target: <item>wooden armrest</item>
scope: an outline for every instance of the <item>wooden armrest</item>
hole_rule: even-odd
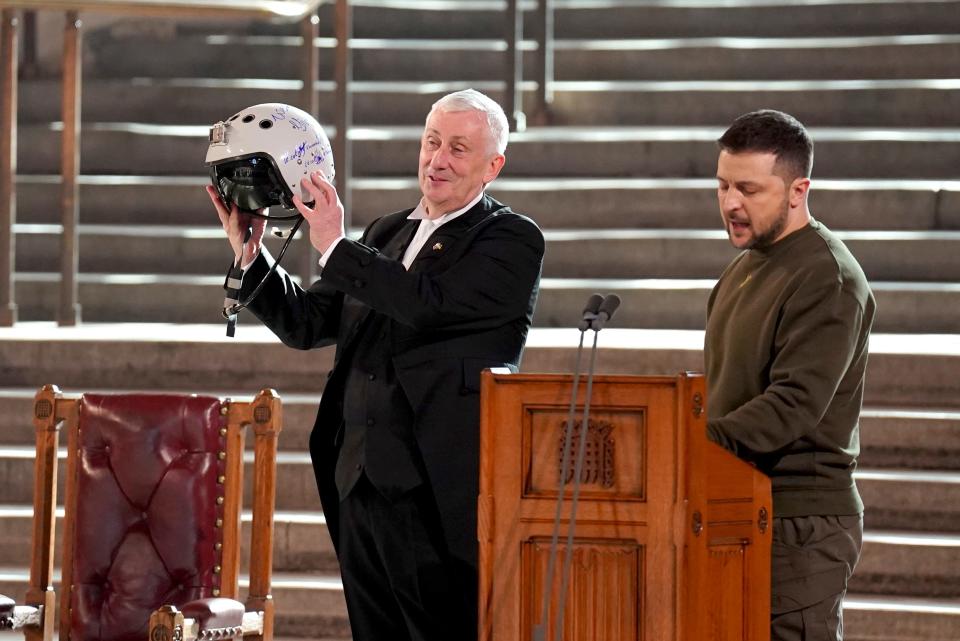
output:
[[[263,612],[245,612],[243,603],[225,598],[211,598],[192,601],[183,606],[182,611],[173,606],[167,605],[154,612],[150,619],[148,638],[178,638],[184,641],[214,641],[238,638],[244,634],[263,634]]]

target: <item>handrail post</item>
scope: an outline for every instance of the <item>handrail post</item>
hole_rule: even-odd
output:
[[[23,11],[23,51],[21,63],[21,78],[34,78],[39,74],[37,52],[38,48],[37,39],[37,20],[36,11],[30,10]]]
[[[536,65],[537,83],[533,120],[539,126],[549,125],[552,121],[553,84],[554,76],[554,21],[553,0],[538,0],[537,15],[538,24]]]
[[[352,10],[349,0],[336,0],[335,11],[335,29],[337,42],[334,59],[336,119],[335,125],[336,133],[334,144],[334,158],[337,168],[337,187],[345,214],[344,225],[347,230],[351,227],[352,215],[352,148],[348,137],[352,124],[352,53],[350,49],[350,40],[352,36]]]
[[[15,187],[17,152],[17,71],[18,63],[17,20],[16,11],[4,8],[0,14],[0,53],[2,80],[0,84],[2,91],[0,98],[0,124],[3,134],[0,138],[0,326],[11,326],[17,321],[17,307],[14,300],[15,242],[14,226],[16,215]]]
[[[504,105],[511,131],[523,131],[526,126],[526,119],[523,110],[523,60],[522,51],[523,27],[523,11],[519,0],[507,0],[507,7],[505,25],[506,35],[505,94]]]
[[[78,301],[78,285],[77,281],[78,265],[78,179],[80,156],[79,144],[81,125],[81,29],[82,25],[77,11],[69,11],[66,15],[64,35],[62,116],[63,122],[61,153],[62,177],[62,218],[60,305],[57,321],[60,326],[71,326],[80,323],[81,310]]]
[[[301,34],[302,38],[301,53],[301,65],[302,83],[301,108],[319,120],[319,99],[315,84],[319,76],[319,50],[315,43],[319,33],[319,19],[316,13],[305,17],[301,22]],[[317,275],[318,259],[318,253],[309,241],[307,233],[303,233],[305,247],[302,256],[301,276],[305,287],[314,281]]]

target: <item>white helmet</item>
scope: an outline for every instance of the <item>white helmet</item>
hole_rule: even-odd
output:
[[[266,103],[252,106],[211,127],[206,162],[213,183],[225,203],[235,202],[240,209],[253,211],[273,205],[281,205],[288,209],[295,209],[291,198],[298,192],[305,202],[313,201],[311,195],[300,187],[301,179],[317,169],[332,183],[335,175],[334,163],[331,145],[323,129],[311,115],[295,107],[278,103]]]

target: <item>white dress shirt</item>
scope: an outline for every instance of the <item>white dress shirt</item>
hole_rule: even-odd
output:
[[[408,269],[428,239],[438,228],[465,213],[480,201],[485,193],[482,189],[477,196],[462,208],[433,219],[427,218],[427,213],[423,198],[407,219],[421,221],[413,238],[405,251],[402,261],[406,269]],[[318,261],[321,268],[325,265],[335,248],[345,236],[341,236],[335,240]]]

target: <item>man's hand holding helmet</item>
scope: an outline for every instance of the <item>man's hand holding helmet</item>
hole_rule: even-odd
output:
[[[231,203],[230,208],[225,205],[215,187],[208,185],[206,190],[217,212],[239,265],[248,265],[259,254],[267,220],[263,217],[253,216],[249,213],[240,209],[235,203]]]
[[[345,237],[344,222],[344,208],[333,185],[317,170],[301,180],[301,184],[303,191],[310,194],[312,207],[305,204],[299,196],[294,195],[293,200],[295,207],[305,218],[310,228],[309,234],[311,243],[322,256],[340,238]]]

